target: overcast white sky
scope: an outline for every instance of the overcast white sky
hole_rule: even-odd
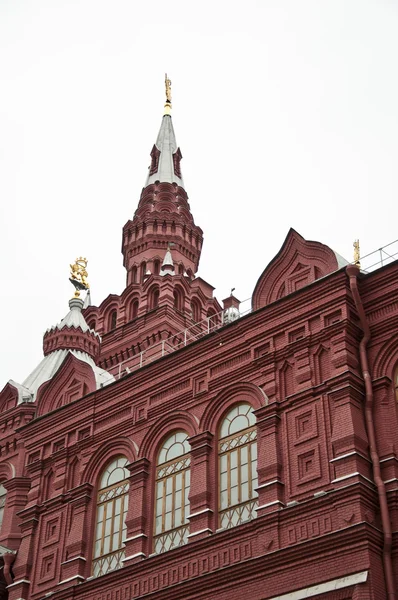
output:
[[[163,111],[165,70],[172,80],[174,129],[183,155],[182,170],[195,221],[204,231],[205,239],[199,274],[214,286],[221,301],[233,286],[239,299],[248,299],[262,270],[277,252],[291,226],[308,239],[323,241],[351,261],[353,240],[359,236],[363,255],[397,238],[398,88],[398,3],[393,0],[264,0],[138,1],[128,0],[0,0],[0,193],[1,337],[0,390],[9,378],[22,382],[42,358],[42,334],[66,314],[73,287],[69,282],[69,264],[79,255],[87,256],[93,303],[98,304],[110,293],[121,293],[126,282],[120,250],[122,226],[134,215],[149,163],[149,154],[159,128]]]

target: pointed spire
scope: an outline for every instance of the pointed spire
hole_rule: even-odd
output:
[[[174,263],[171,252],[171,245],[173,245],[169,243],[168,246],[162,265],[160,272],[160,276],[163,276],[167,274],[174,275],[175,267],[174,268]]]
[[[182,156],[180,149],[178,148],[171,117],[171,82],[166,75],[165,79],[166,97],[165,110],[158,136],[156,142],[151,151],[151,164],[146,182],[145,187],[157,181],[172,183],[176,183],[184,188],[184,184],[180,167],[180,163]]]

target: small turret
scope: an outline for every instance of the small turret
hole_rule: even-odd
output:
[[[96,365],[100,352],[101,338],[94,330],[90,329],[83,316],[82,312],[85,302],[79,298],[81,290],[89,290],[87,279],[87,260],[80,258],[71,267],[71,275],[70,280],[75,288],[75,296],[69,302],[69,312],[59,323],[46,331],[43,338],[43,348],[44,358],[21,385],[13,381],[9,382],[11,386],[17,390],[18,396],[18,403],[24,402],[35,401],[40,388],[45,383],[55,378],[67,358],[71,356],[88,367],[92,375],[94,390],[114,381],[114,377]]]

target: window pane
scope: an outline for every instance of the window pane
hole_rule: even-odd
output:
[[[247,428],[249,424],[247,417],[244,415],[237,415],[233,420],[230,425],[229,430],[229,435],[230,435],[237,432]]]
[[[223,474],[221,474],[220,479],[220,490],[224,491],[225,490],[227,489],[227,473]]]
[[[161,481],[157,483],[156,488],[156,498],[158,499],[162,497],[163,493],[163,481]]]
[[[176,491],[181,490],[182,486],[182,473],[178,473],[175,478],[175,489]]]
[[[165,500],[165,510],[167,511],[171,511],[172,509],[172,503],[173,499],[172,494],[168,495],[167,495]]]
[[[256,460],[257,458],[257,445],[258,444],[255,443],[251,444],[251,456],[252,460]]]
[[[248,465],[246,464],[247,465],[242,465],[241,470],[241,484],[242,484],[248,481]]]
[[[232,486],[234,486],[238,484],[238,471],[235,467],[235,469],[231,469],[230,474],[231,487]]]
[[[162,517],[161,516],[157,516],[159,517],[156,517],[155,528],[155,533],[157,534],[161,532],[162,521]]]
[[[181,508],[179,508],[175,510],[175,521],[174,525],[175,527],[179,527],[182,523],[182,513]]]
[[[228,504],[228,496],[227,491],[222,491],[220,495],[220,499],[221,509],[227,508]]]
[[[241,486],[241,496],[240,501],[243,502],[248,500],[249,498],[249,484],[247,483],[243,483]]]
[[[105,523],[105,536],[110,535],[111,531],[111,527],[112,519],[107,519]]]
[[[103,555],[109,553],[110,549],[110,536],[106,536],[104,539]]]
[[[164,499],[158,499],[156,503],[156,515],[160,515],[162,514],[163,500]]]
[[[220,458],[220,472],[223,473],[227,471],[227,455],[222,455]]]
[[[170,529],[171,529],[172,523],[172,514],[171,512],[167,512],[165,515],[165,529],[166,531]]]
[[[120,514],[121,508],[121,499],[120,497],[115,500],[115,516],[118,516]]]

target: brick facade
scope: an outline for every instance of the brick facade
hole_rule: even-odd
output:
[[[262,274],[253,293],[253,312],[224,324],[210,285],[195,277],[203,236],[193,222],[185,191],[175,184],[163,183],[145,188],[135,217],[123,229],[123,251],[127,275],[126,291],[84,311],[85,320],[103,337],[100,348],[92,332],[76,336],[76,350],[89,345],[98,364],[115,375],[115,382],[98,388],[88,365],[70,354],[52,378],[39,388],[35,402],[21,402],[11,381],[0,394],[0,479],[8,492],[0,538],[9,600],[39,600],[48,596],[55,600],[209,599],[268,600],[275,598],[385,599],[388,559],[392,563],[394,587],[398,582],[398,411],[395,393],[398,358],[397,261],[370,274],[357,274],[359,293],[371,335],[366,347],[373,397],[372,416],[376,438],[376,454],[369,447],[369,418],[365,413],[365,387],[360,352],[363,326],[347,272],[330,249],[318,242],[308,242],[291,229],[279,253]],[[243,402],[254,410],[258,449],[256,518],[229,529],[220,529],[218,455],[221,423],[228,410]],[[174,431],[186,432],[190,446],[189,533],[186,544],[154,555],[155,478],[159,450],[166,437]],[[129,504],[126,519],[124,566],[99,577],[91,577],[99,479],[111,459],[122,456],[127,459]],[[374,468],[378,459],[392,533],[391,550],[386,542],[380,486],[375,484]],[[160,275],[153,261],[162,261],[168,241],[173,241],[171,252],[180,271]],[[70,347],[73,331],[45,334],[45,353],[52,352],[52,343]],[[203,322],[187,341],[181,332],[197,321]],[[150,288],[156,284],[160,290],[154,305],[150,303]],[[149,352],[165,342],[163,355]],[[240,303],[226,299],[225,310]],[[130,312],[132,300],[139,302],[135,314]],[[152,215],[143,208],[157,204]],[[141,263],[145,263],[145,273],[138,279]],[[116,322],[110,323],[111,311],[116,310]],[[191,307],[196,298],[199,308]]]

